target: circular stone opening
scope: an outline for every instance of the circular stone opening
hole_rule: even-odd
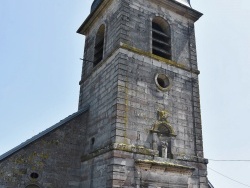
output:
[[[162,74],[157,74],[155,78],[156,85],[157,85],[159,89],[164,91],[168,90],[170,85],[170,81],[168,77],[166,76],[168,75]]]
[[[38,179],[39,175],[40,174],[34,172],[30,174],[30,177],[33,179]]]

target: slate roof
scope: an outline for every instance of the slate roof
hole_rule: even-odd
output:
[[[7,158],[8,157],[12,155],[25,147],[39,139],[51,132],[58,128],[64,124],[68,122],[78,116],[85,112],[89,109],[89,106],[87,106],[82,109],[76,112],[71,115],[70,115],[64,119],[52,126],[38,134],[24,142],[12,149],[0,156],[0,162]]]

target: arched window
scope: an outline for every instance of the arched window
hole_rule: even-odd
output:
[[[152,53],[158,56],[160,56],[167,59],[171,59],[171,36],[170,27],[168,23],[163,19],[159,17],[155,17],[152,22]]]
[[[94,57],[94,66],[96,66],[103,58],[104,41],[105,26],[103,25],[101,25],[97,32],[95,42]]]

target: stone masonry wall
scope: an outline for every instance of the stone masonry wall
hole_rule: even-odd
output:
[[[112,152],[108,152],[104,154],[91,159],[82,163],[82,176],[80,184],[80,187],[85,188],[97,188],[112,187],[112,177],[113,171],[112,164],[113,158]]]
[[[165,159],[156,158],[152,156],[139,154],[134,152],[128,152],[120,150],[112,150],[108,152],[85,161],[82,164],[82,170],[83,176],[79,187],[90,188],[104,188],[102,187],[111,188],[117,187],[132,188],[149,188],[153,187],[166,188],[207,188],[206,165],[194,162]]]
[[[66,123],[56,130],[48,134],[9,157],[0,162],[0,188],[25,188],[27,185],[34,184],[44,188],[71,188],[78,187],[81,178],[81,156],[85,147],[88,144],[85,139],[86,137],[86,122],[88,118],[88,113],[86,112]],[[36,173],[39,175],[37,179],[30,177],[31,173]]]
[[[115,52],[112,57],[108,58],[104,63],[96,66],[92,74],[90,74],[88,78],[82,82],[81,86],[80,105],[79,109],[83,105],[90,105],[89,114],[89,118],[87,132],[88,137],[86,139],[90,141],[94,139],[94,143],[85,148],[85,154],[92,152],[109,144],[115,140],[111,131],[115,129],[116,118],[117,98],[118,74],[117,76],[118,64],[117,64],[119,56]]]
[[[120,143],[121,142],[129,144],[140,145],[152,149],[152,135],[150,132],[157,120],[157,111],[162,110],[167,110],[169,113],[169,121],[177,135],[173,140],[172,147],[172,152],[174,156],[185,155],[196,156],[196,148],[200,151],[199,156],[203,158],[202,147],[202,136],[200,118],[198,86],[198,76],[190,72],[173,67],[163,62],[128,51],[130,50],[121,49],[120,52],[118,76],[118,105],[122,107],[116,112],[119,116],[118,118],[121,123],[117,124],[117,128],[119,131],[119,135],[116,135],[116,142]],[[171,87],[168,91],[164,92],[158,89],[155,83],[155,75],[158,73],[165,73],[171,80]]]

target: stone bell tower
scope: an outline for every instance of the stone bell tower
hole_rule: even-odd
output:
[[[80,85],[79,110],[88,105],[89,109],[87,123],[85,145],[81,160],[82,176],[80,186],[86,188],[111,187],[160,188],[207,188],[207,161],[203,155],[202,131],[201,122],[198,78],[199,72],[197,65],[194,24],[202,14],[192,8],[188,0],[95,0],[92,5],[90,14],[78,30],[78,32],[86,36],[82,74]]]

